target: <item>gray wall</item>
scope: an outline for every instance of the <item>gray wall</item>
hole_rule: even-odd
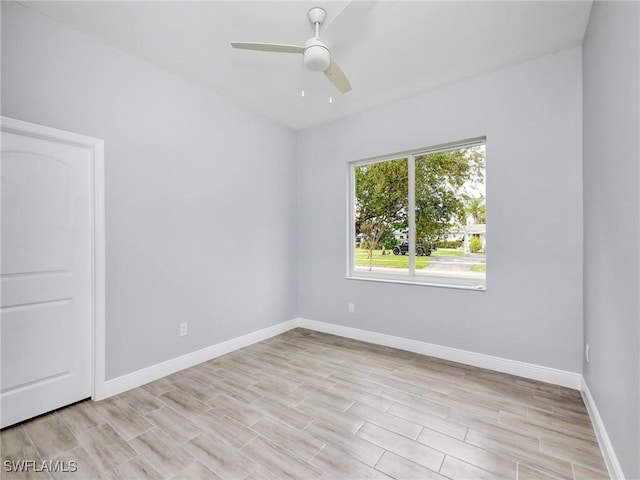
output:
[[[295,317],[296,313],[295,258],[295,187],[294,132],[242,109],[212,93],[13,3],[2,2],[2,115],[104,139],[106,171],[107,327],[107,380]],[[188,321],[189,335],[178,337],[178,323]]]
[[[400,101],[297,134],[298,179],[299,315],[305,318],[368,330],[575,372],[581,372],[582,308],[582,127],[581,53],[580,47]],[[398,285],[346,279],[347,245],[347,195],[348,161],[475,137],[487,135],[487,183],[488,255],[487,292],[419,286]],[[355,314],[347,313],[347,302],[355,302]]]
[[[594,2],[583,48],[584,122],[584,296],[585,340],[591,347],[590,362],[584,364],[584,375],[627,479],[640,478],[640,179],[640,33],[640,2]]]

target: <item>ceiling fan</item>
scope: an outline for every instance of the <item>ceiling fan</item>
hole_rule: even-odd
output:
[[[232,48],[271,52],[302,54],[304,66],[311,71],[318,72],[322,71],[339,92],[344,94],[351,90],[351,86],[345,74],[335,61],[327,44],[319,38],[320,32],[320,27],[326,19],[326,11],[320,7],[313,7],[308,12],[308,18],[314,29],[314,35],[305,41],[305,46],[281,44],[249,42],[231,42]],[[322,33],[323,37],[330,45],[333,39],[343,39],[357,30],[357,25],[371,8],[375,5],[376,1],[365,1],[351,0],[343,9],[324,29]]]

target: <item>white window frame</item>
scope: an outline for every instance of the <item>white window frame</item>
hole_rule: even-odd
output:
[[[411,208],[415,203],[415,158],[434,153],[456,149],[482,145],[487,146],[486,136],[464,140],[435,146],[349,162],[348,167],[347,248],[347,269],[346,278],[352,280],[358,280],[416,285],[463,289],[477,291],[485,291],[487,282],[486,273],[484,281],[480,285],[477,279],[473,279],[457,277],[449,277],[438,275],[416,275],[415,270],[415,208]],[[408,167],[408,179],[409,189],[408,194],[409,262],[409,271],[407,275],[359,271],[355,269],[355,218],[356,214],[355,195],[355,171],[356,167],[395,160],[399,160],[407,157]],[[485,179],[486,177],[486,162],[485,164]]]

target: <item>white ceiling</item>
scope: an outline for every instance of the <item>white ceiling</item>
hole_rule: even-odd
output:
[[[261,114],[296,129],[324,123],[378,105],[483,73],[581,45],[591,9],[591,1],[469,1],[380,1],[370,11],[348,42],[328,46],[351,82],[353,90],[343,96],[334,90],[322,73],[303,72],[301,55],[239,50],[230,48],[229,41],[269,42],[302,45],[313,33],[306,13],[311,7],[322,6],[327,12],[327,23],[345,7],[346,1],[302,0],[285,2],[262,1],[136,2],[21,2],[31,8],[186,78],[201,84]],[[308,95],[301,99],[300,93],[303,86]],[[333,105],[326,100],[333,95]]]

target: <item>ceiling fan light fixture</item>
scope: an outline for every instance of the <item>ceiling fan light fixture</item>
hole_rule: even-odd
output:
[[[322,72],[333,86],[342,94],[351,91],[351,86],[345,74],[332,57],[330,50],[327,45],[319,39],[320,31],[320,26],[326,20],[326,11],[320,7],[313,7],[308,12],[308,18],[314,29],[314,36],[308,39],[303,46],[273,43],[251,42],[230,42],[233,48],[257,51],[297,54],[303,54],[303,68],[316,72]],[[334,25],[339,25],[329,31],[349,30],[357,17],[363,16],[377,0],[367,2],[355,0],[350,0],[347,4],[323,32],[323,36]],[[336,22],[335,19],[346,19]],[[300,94],[304,98],[304,90]],[[362,9],[363,4],[367,9]]]
[[[312,71],[320,72],[325,70],[329,67],[331,59],[330,56],[330,52],[326,45],[317,39],[312,39],[305,44],[304,57],[304,63],[305,67]]]

